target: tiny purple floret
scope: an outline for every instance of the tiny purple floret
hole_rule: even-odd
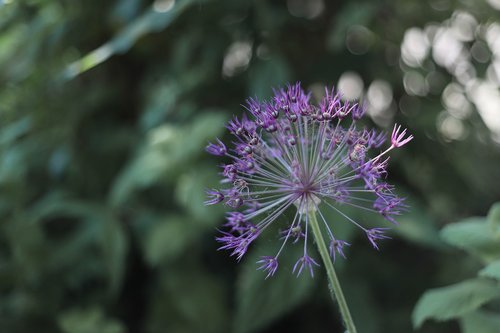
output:
[[[276,257],[270,256],[264,256],[260,258],[262,259],[258,261],[257,260],[257,264],[261,264],[261,266],[257,268],[260,270],[264,270],[267,274],[266,279],[274,275],[278,268],[278,261]]]
[[[297,277],[300,276],[300,275],[304,268],[309,270],[311,277],[314,277],[313,266],[314,265],[319,267],[320,265],[312,258],[306,254],[305,255],[298,259],[298,260],[294,266],[292,271],[294,274],[297,270]]]
[[[206,192],[207,196],[207,200],[203,203],[206,205],[212,205],[217,204],[223,201],[225,197],[224,196],[220,191],[212,189],[207,189]]]
[[[345,241],[336,239],[333,239],[330,241],[329,248],[330,255],[335,263],[336,259],[336,252],[340,255],[345,259],[347,258],[346,257],[344,253],[344,247],[347,246],[347,247],[351,245]]]
[[[227,152],[226,146],[224,144],[220,139],[216,138],[217,143],[210,143],[206,146],[205,150],[209,153],[216,156],[224,156]]]
[[[387,229],[388,231],[388,228],[371,228],[373,229],[368,229],[365,231],[369,241],[375,249],[379,250],[379,248],[376,242],[377,240],[384,239],[390,239],[390,237],[389,237],[384,234]]]
[[[396,124],[395,123],[391,137],[391,142],[392,146],[397,148],[402,146],[409,142],[413,139],[413,135],[409,135],[406,139],[404,138],[406,134],[407,129],[404,129],[400,134],[401,126]]]

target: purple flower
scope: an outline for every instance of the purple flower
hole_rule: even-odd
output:
[[[281,239],[285,239],[290,238],[294,239],[293,242],[294,244],[298,242],[301,239],[305,237],[305,235],[300,226],[301,225],[296,225],[298,226],[290,226],[286,229],[280,232],[281,236],[282,236]]]
[[[303,257],[299,258],[293,268],[293,272],[294,274],[297,270],[297,276],[299,276],[304,268],[307,269],[312,277],[314,276],[313,268],[313,264],[314,265],[319,267],[320,265],[312,258],[306,254]]]
[[[387,168],[389,158],[383,160],[375,159],[377,160],[371,160],[361,165],[355,171],[358,176],[365,181],[366,188],[373,189],[380,185],[380,179],[387,175],[386,167]]]
[[[226,205],[234,209],[241,207],[243,205],[244,201],[240,192],[237,188],[230,188],[232,189],[226,191],[226,196],[225,194],[226,201]]]
[[[354,109],[352,110],[351,115],[352,116],[354,120],[358,120],[362,118],[364,115],[366,111],[366,107],[363,105],[356,105]]]
[[[213,205],[221,202],[224,200],[224,196],[220,191],[216,190],[211,190],[207,189],[206,192],[208,198],[207,199],[204,203],[206,205]]]
[[[383,132],[378,132],[375,130],[371,130],[368,135],[367,141],[367,145],[371,148],[380,148],[386,140],[386,134]]]
[[[223,165],[223,169],[222,174],[228,181],[232,181],[236,180],[237,176],[237,169],[236,165],[232,164],[227,164],[229,165]]]
[[[385,235],[384,236],[384,232],[389,229],[387,228],[371,228],[373,229],[369,229],[365,230],[366,236],[367,234],[368,239],[374,248],[378,250],[379,248],[377,244],[376,243],[377,240],[384,239],[389,239],[391,238]]]
[[[385,218],[392,223],[397,224],[397,221],[392,217],[395,216],[401,215],[401,211],[406,209],[406,206],[404,202],[404,199],[393,195],[382,192],[382,193],[374,202],[373,207]]]
[[[325,89],[325,96],[319,105],[320,109],[318,116],[321,120],[328,120],[335,116],[338,111],[342,107],[341,96],[339,92],[336,93],[333,88],[330,92],[326,87]]]
[[[315,214],[329,240],[330,255],[334,261],[337,255],[345,258],[345,249],[351,245],[345,241],[337,239],[333,231],[337,223],[351,223],[365,233],[370,243],[378,250],[377,240],[388,238],[384,233],[387,228],[366,228],[344,212],[345,206],[380,215],[390,222],[396,223],[395,218],[406,209],[403,198],[397,197],[393,186],[386,182],[389,157],[385,156],[392,150],[408,143],[414,138],[396,124],[391,136],[390,146],[379,151],[386,139],[385,133],[360,127],[358,122],[365,112],[365,108],[358,103],[344,101],[340,92],[326,89],[324,97],[315,106],[311,101],[311,94],[304,92],[299,83],[275,90],[273,97],[265,102],[252,97],[246,101],[247,114],[240,118],[234,117],[226,127],[234,135],[233,145],[228,149],[218,138],[215,144],[210,143],[206,148],[209,153],[222,156],[231,162],[222,166],[223,190],[209,190],[207,204],[223,203],[234,210],[228,213],[222,236],[216,238],[222,244],[220,248],[228,250],[240,261],[255,239],[287,212],[291,211],[290,217],[280,232],[281,245],[276,254],[262,257],[258,262],[259,268],[266,272],[268,277],[274,275],[278,268],[278,260],[286,247],[301,242],[303,246],[303,254],[292,269],[298,276],[305,269],[313,276],[313,266],[319,266],[308,252],[311,214]],[[327,209],[338,215],[331,221],[323,213]]]
[[[205,150],[209,153],[216,156],[223,156],[225,155],[227,151],[226,147],[223,142],[219,139],[218,138],[216,139],[217,143],[216,144],[210,143],[206,146]]]
[[[329,248],[330,255],[335,263],[336,259],[336,253],[340,254],[345,260],[346,257],[344,253],[344,246],[348,246],[352,245],[342,240],[333,239],[330,241]]]
[[[400,147],[411,141],[413,139],[413,135],[408,136],[405,140],[404,138],[407,130],[405,128],[400,134],[401,126],[400,124],[399,126],[395,123],[391,137],[391,141],[392,147]]]
[[[239,212],[229,212],[226,217],[227,223],[223,226],[230,228],[230,232],[232,233],[236,232],[243,233],[249,229],[252,226],[251,223],[245,220],[245,216],[243,213]]]
[[[245,132],[245,128],[243,124],[238,118],[234,117],[231,121],[230,120],[227,126],[226,125],[227,128],[232,134],[237,135],[243,135]]]
[[[232,250],[231,256],[236,256],[238,261],[243,257],[247,250],[249,245],[257,238],[260,233],[258,229],[254,227],[249,229],[244,233],[237,236],[227,232],[222,232],[222,236],[216,238],[216,240],[223,244],[219,249],[228,250]]]
[[[278,268],[278,263],[277,258],[270,256],[263,256],[257,263],[262,265],[257,269],[265,270],[268,273],[266,277],[266,279],[269,277],[274,275]]]

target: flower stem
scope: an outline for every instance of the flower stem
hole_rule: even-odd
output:
[[[337,299],[337,300],[343,321],[348,333],[357,333],[356,329],[344,296],[331,259],[317,220],[316,212],[311,212],[309,221],[320,255],[325,266],[330,284],[330,288],[329,289],[333,300]]]

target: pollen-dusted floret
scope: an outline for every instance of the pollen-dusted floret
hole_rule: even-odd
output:
[[[249,98],[244,106],[248,114],[240,118],[234,117],[226,127],[234,137],[232,147],[227,148],[219,139],[207,146],[206,150],[213,155],[226,157],[226,164],[222,165],[222,183],[227,188],[220,190],[208,190],[207,205],[222,203],[233,209],[227,215],[221,236],[216,239],[222,244],[220,248],[228,250],[239,260],[243,257],[254,240],[287,211],[293,211],[291,217],[280,229],[281,246],[274,255],[261,257],[258,267],[267,273],[266,279],[277,272],[279,257],[285,248],[299,242],[303,243],[303,253],[293,267],[293,272],[299,275],[305,270],[313,276],[313,268],[319,265],[308,252],[311,214],[316,214],[329,240],[329,251],[333,261],[339,256],[346,258],[345,251],[351,244],[337,238],[334,232],[337,223],[351,223],[364,232],[372,246],[378,250],[378,240],[389,238],[385,233],[388,228],[367,228],[350,217],[344,211],[346,206],[380,215],[390,222],[396,224],[395,218],[407,208],[403,199],[395,194],[394,187],[386,182],[388,160],[387,153],[408,143],[414,138],[398,125],[394,126],[389,147],[382,151],[377,151],[385,142],[386,134],[373,129],[369,130],[359,126],[358,122],[365,113],[365,107],[354,101],[344,101],[340,92],[326,89],[324,97],[315,105],[311,103],[311,94],[304,92],[299,83],[274,90],[274,95],[269,101],[261,101],[256,98]],[[337,214],[338,218],[331,222],[323,213],[327,209]]]

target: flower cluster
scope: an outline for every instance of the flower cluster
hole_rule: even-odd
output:
[[[348,222],[352,223],[364,232],[370,243],[378,249],[377,241],[386,238],[385,232],[387,228],[366,228],[344,213],[340,207],[346,205],[379,214],[392,223],[405,207],[404,200],[394,193],[394,187],[386,182],[388,158],[386,154],[393,149],[400,147],[412,140],[400,126],[394,127],[389,147],[380,152],[379,148],[384,145],[386,135],[375,130],[357,129],[357,123],[366,111],[362,105],[342,100],[341,93],[326,89],[325,97],[316,105],[311,104],[311,93],[305,93],[299,83],[275,91],[271,100],[262,101],[252,98],[248,99],[245,107],[249,114],[239,118],[233,118],[226,127],[235,138],[232,148],[228,149],[221,139],[209,144],[206,149],[211,154],[225,157],[231,162],[222,166],[223,183],[228,188],[207,190],[208,197],[206,205],[222,203],[235,210],[227,214],[225,229],[217,239],[223,245],[219,248],[228,250],[239,260],[243,257],[252,242],[283,213],[292,206],[296,208],[290,223],[281,230],[282,245],[275,255],[262,257],[258,264],[270,277],[277,271],[279,257],[287,243],[303,241],[304,251],[292,270],[298,274],[307,269],[313,275],[313,266],[319,266],[308,253],[309,224],[310,214],[317,214],[328,236],[330,254],[333,260],[339,255],[345,258],[345,248],[351,244],[335,237],[331,224],[325,217],[322,209],[331,209]],[[375,155],[370,150],[379,150]]]

